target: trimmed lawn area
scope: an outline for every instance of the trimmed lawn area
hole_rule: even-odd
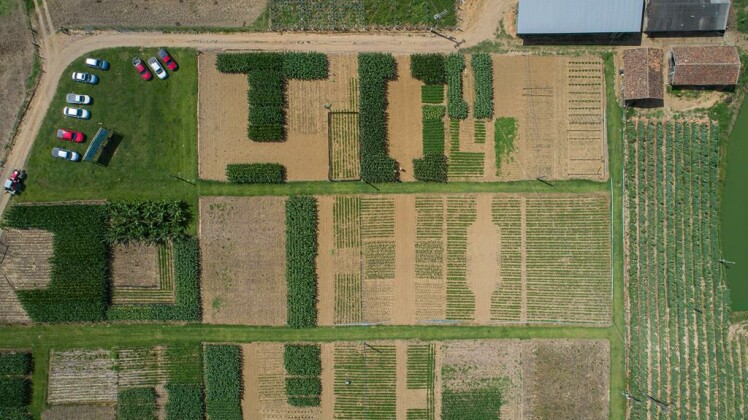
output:
[[[42,201],[99,199],[170,198],[183,199],[191,203],[197,199],[197,188],[178,178],[194,181],[197,176],[196,128],[197,77],[196,72],[196,50],[171,48],[170,53],[179,64],[179,69],[163,81],[155,77],[150,81],[142,81],[130,61],[137,54],[145,63],[149,57],[156,56],[157,49],[117,48],[92,52],[86,56],[108,60],[112,65],[108,71],[90,69],[83,64],[85,57],[77,58],[64,73],[31,152],[27,166],[29,176],[27,189],[17,198],[21,201]],[[63,147],[83,154],[100,126],[112,129],[122,137],[107,167],[86,162],[70,162],[51,157],[52,147]],[[64,117],[62,113],[67,92],[90,95],[94,103],[82,107],[91,111],[91,120],[80,120]],[[85,132],[86,141],[80,144],[59,140],[55,135],[58,127]],[[93,73],[101,78],[97,85],[89,85],[75,82],[70,78],[73,71]]]

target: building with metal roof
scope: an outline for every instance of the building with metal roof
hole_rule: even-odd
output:
[[[641,32],[642,18],[644,7],[643,0],[519,0],[517,32],[519,36],[558,35],[578,35],[636,33]]]
[[[669,75],[670,83],[674,86],[729,86],[737,84],[740,74],[741,64],[739,55],[736,47],[724,46],[701,46],[697,47],[672,47],[670,55],[670,66]]]
[[[648,33],[659,32],[722,32],[726,30],[730,7],[730,0],[649,0],[646,7],[644,31]]]
[[[636,102],[640,102],[648,104],[660,104],[664,99],[664,86],[663,67],[664,55],[662,49],[654,48],[637,48],[625,50],[623,55],[624,63],[623,84],[624,100],[631,103]]]

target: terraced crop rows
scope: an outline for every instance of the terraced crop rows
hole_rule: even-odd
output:
[[[174,303],[174,267],[173,244],[170,242],[158,245],[159,284],[159,288],[145,287],[128,287],[130,286],[114,287],[112,290],[112,303],[116,305],[136,305],[159,304],[169,304]]]
[[[567,146],[568,152],[569,176],[574,177],[596,175],[602,170],[604,151],[601,146],[606,127],[603,113],[604,107],[604,79],[603,64],[600,59],[587,58],[583,60],[573,60],[569,61],[567,76],[568,104],[566,108],[567,116]]]
[[[435,347],[433,343],[428,344],[412,344],[407,346],[407,388],[414,390],[426,390],[426,407],[422,408],[408,408],[407,415],[409,419],[419,418],[428,419],[435,419],[435,384],[436,356]]]
[[[626,127],[626,205],[628,280],[627,304],[630,318],[627,363],[631,397],[628,407],[631,416],[637,418],[667,418],[730,419],[747,417],[745,391],[746,383],[744,349],[742,355],[739,342],[729,339],[729,295],[720,263],[718,198],[719,130],[716,125],[702,121],[631,119]]]
[[[167,382],[169,378],[169,366],[165,347],[156,347],[123,348],[116,351],[117,357],[117,383],[120,388],[145,387],[143,386],[153,387]]]

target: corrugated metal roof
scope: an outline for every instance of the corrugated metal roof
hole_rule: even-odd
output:
[[[640,32],[643,12],[643,0],[520,0],[518,12],[518,27],[517,31],[518,35],[549,34],[583,34],[606,33],[631,33]]]
[[[646,15],[645,32],[712,31],[725,31],[729,14],[730,0],[649,0]]]

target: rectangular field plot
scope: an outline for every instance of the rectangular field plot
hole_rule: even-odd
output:
[[[609,343],[603,340],[456,340],[443,342],[399,341],[342,342],[301,345],[319,347],[321,393],[318,405],[305,407],[295,406],[289,403],[285,385],[292,376],[284,365],[284,347],[297,346],[280,343],[255,343],[243,345],[244,392],[242,406],[244,418],[256,419],[288,418],[307,419],[326,419],[395,418],[399,419],[470,418],[555,418],[554,414],[567,418],[608,419],[609,393]]]
[[[359,139],[358,116],[358,112],[331,112],[328,116],[328,131],[330,138],[330,180],[342,181],[345,180],[357,180],[361,178],[360,169],[360,144]]]
[[[610,205],[606,194],[452,194],[448,195],[328,196],[318,198],[320,215],[318,268],[319,286],[319,324],[324,325],[369,324],[377,323],[406,325],[443,322],[487,325],[505,323],[560,323],[607,325],[611,322]]]

